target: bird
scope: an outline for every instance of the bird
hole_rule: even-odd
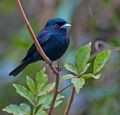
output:
[[[61,18],[53,18],[49,20],[48,20],[43,28],[38,34],[36,37],[38,41],[41,46],[41,47],[46,55],[51,61],[55,61],[63,56],[63,55],[66,51],[69,45],[70,41],[69,33],[68,28],[72,25],[68,23],[66,23],[68,22]],[[44,61],[44,60],[41,55],[37,50],[35,44],[33,43],[31,47],[28,50],[25,56],[22,60],[19,66],[18,66],[13,70],[9,73],[9,76],[17,76],[23,69],[24,71],[24,68],[28,66],[28,65],[41,60]]]

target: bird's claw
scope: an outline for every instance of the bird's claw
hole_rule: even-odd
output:
[[[51,66],[52,66],[52,62],[51,60],[47,63]]]
[[[58,71],[59,73],[61,71],[61,67],[55,67]]]

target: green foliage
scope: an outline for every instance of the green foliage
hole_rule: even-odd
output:
[[[74,78],[75,76],[71,74],[66,74],[68,75],[64,75],[61,79],[61,81],[62,81]]]
[[[27,75],[27,84],[29,88],[34,95],[37,94],[36,85],[33,80],[29,77]]]
[[[66,63],[65,66],[66,69],[71,72],[75,74],[78,74],[78,71],[76,65],[72,63]]]
[[[21,103],[20,106],[13,104],[10,105],[4,108],[3,111],[7,111],[5,112],[11,113],[15,115],[30,115],[31,111],[31,110],[30,106],[24,103]]]
[[[26,81],[26,85],[27,83],[28,88],[25,87],[21,85],[15,84],[12,85],[15,87],[17,93],[21,96],[28,100],[32,105],[33,108],[31,110],[30,105],[28,105],[24,103],[20,104],[20,106],[13,104],[9,105],[2,110],[5,111],[9,113],[12,113],[14,115],[32,115],[30,114],[35,115],[46,115],[45,109],[49,109],[50,103],[52,99],[53,95],[51,93],[52,90],[54,89],[55,83],[51,83],[47,84],[48,79],[46,74],[45,74],[44,70],[41,70],[41,71],[37,73],[35,80],[32,80],[31,78],[27,76]],[[61,95],[58,95],[56,100],[54,108],[55,107],[59,106],[62,102],[62,99],[65,97]]]
[[[103,67],[107,61],[110,55],[111,50],[110,52],[110,50],[106,50],[101,52],[96,56],[96,58],[94,62],[93,73],[95,74],[99,72]]]
[[[48,76],[45,73],[45,69],[44,69],[37,73],[37,74],[34,81],[31,78],[27,76],[26,81],[28,88],[25,87],[21,85],[15,84],[12,85],[15,87],[17,93],[21,96],[28,100],[32,105],[32,108],[29,107],[31,106],[24,103],[20,104],[20,106],[13,104],[10,105],[4,108],[3,111],[5,111],[14,115],[46,115],[46,110],[49,109],[51,101],[52,101],[53,94],[51,94],[51,92],[54,88],[55,86],[55,82],[47,84],[48,80]],[[101,73],[98,73],[104,66],[108,59],[110,55],[110,50],[105,50],[99,53],[98,54],[95,59],[93,64],[93,68],[92,72],[88,72],[89,66],[91,65],[90,61],[88,64],[89,57],[90,59],[91,47],[91,43],[88,44],[80,48],[76,51],[75,58],[75,63],[67,63],[66,62],[65,67],[70,73],[71,74],[67,74],[62,77],[61,78],[61,82],[67,80],[71,80],[71,82],[75,88],[76,93],[79,93],[81,88],[82,88],[85,83],[85,80],[90,78],[99,79],[101,75]],[[64,97],[58,93],[57,96],[54,107],[56,107],[60,105],[61,104]]]
[[[91,49],[91,43],[88,44],[78,49],[75,56],[76,58],[76,64],[80,75],[85,72],[86,69],[87,71],[87,67],[88,68],[90,64],[87,64],[88,59],[89,60]]]
[[[30,102],[32,102],[30,103],[34,105],[34,100],[35,100],[34,96],[31,91],[26,88],[25,87],[21,85],[14,84],[12,85],[16,88],[16,92],[20,95],[25,98]]]
[[[85,83],[85,81],[82,77],[80,78],[75,78],[71,79],[71,81],[73,84],[77,93],[79,93],[80,89],[82,88]]]
[[[87,73],[87,69],[88,70],[90,65],[92,64],[90,63],[88,63],[89,57],[90,59],[91,47],[91,43],[88,44],[80,48],[76,51],[76,53],[75,58],[76,56],[75,64],[71,63],[69,63],[65,64],[65,68],[70,72],[72,73],[70,74],[64,75],[61,79],[62,81],[65,80],[69,79],[75,88],[76,92],[79,93],[81,88],[82,88],[85,83],[85,79],[91,78],[98,79],[100,78],[101,74],[100,72],[98,75],[98,71],[99,73],[100,71],[104,66],[108,59],[110,55],[110,50],[105,50],[101,52],[96,56],[93,66],[93,72]]]

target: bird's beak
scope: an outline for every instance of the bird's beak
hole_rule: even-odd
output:
[[[64,28],[71,27],[71,24],[65,23],[67,24],[65,24],[59,28]]]

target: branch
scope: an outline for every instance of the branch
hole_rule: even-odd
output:
[[[58,94],[59,80],[59,75],[60,74],[56,75],[56,80],[55,89],[52,101],[51,102],[50,107],[48,111],[47,115],[51,115],[52,111],[54,108],[55,102]],[[60,67],[60,62],[59,64],[60,60],[58,60],[58,67],[57,67],[59,72],[60,68],[59,70]]]
[[[73,86],[72,91],[72,92],[68,103],[66,109],[64,113],[64,115],[68,115],[73,101],[74,100],[75,92],[75,88]]]
[[[53,96],[53,98],[51,102],[49,111],[48,115],[51,115],[51,113],[54,107],[55,101],[57,97],[58,88],[59,82],[59,71],[53,66],[51,61],[50,60],[46,55],[41,47],[41,46],[38,41],[36,37],[30,24],[25,14],[22,6],[20,0],[16,0],[17,5],[20,11],[22,17],[29,32],[33,40],[38,51],[41,55],[43,58],[47,63],[53,72],[56,76],[56,80],[55,89]]]
[[[74,84],[70,84],[68,85],[59,91],[57,92],[59,93],[63,92],[63,91],[73,85]]]
[[[52,111],[54,108],[55,103],[57,96],[58,92],[59,80],[59,74],[56,78],[55,90],[54,93],[53,98],[51,102],[50,107],[48,111],[47,115],[51,115]]]

